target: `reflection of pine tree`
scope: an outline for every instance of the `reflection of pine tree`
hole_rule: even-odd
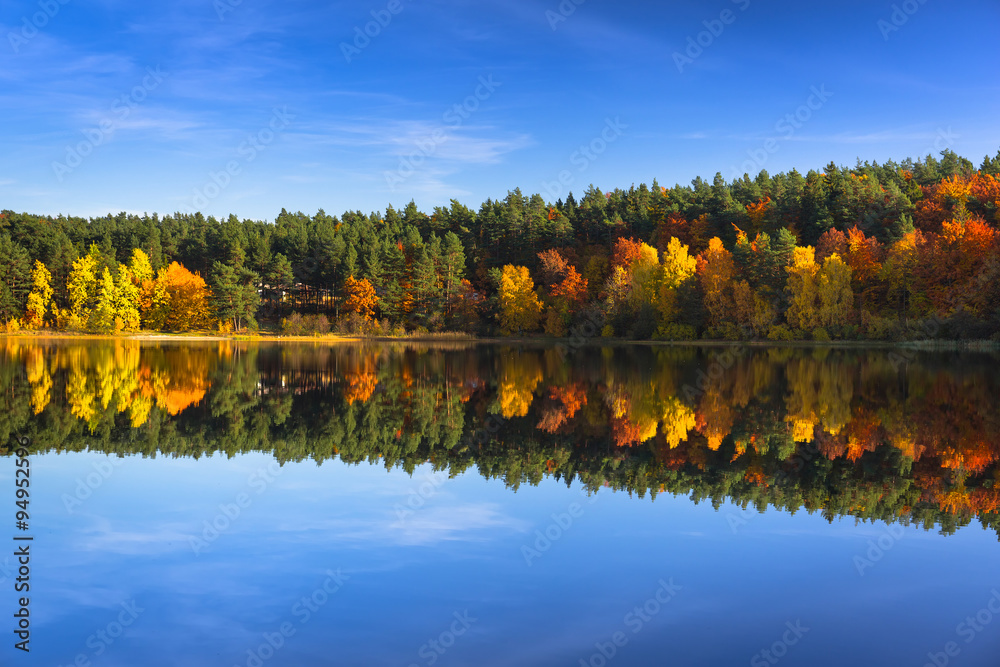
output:
[[[995,408],[1000,381],[986,367],[940,368],[913,362],[903,378],[885,354],[823,351],[816,354],[788,349],[703,356],[694,350],[629,348],[581,351],[565,361],[551,350],[458,349],[447,352],[425,347],[274,347],[231,343],[161,347],[143,346],[136,341],[109,341],[46,347],[9,338],[0,349],[0,436],[26,434],[43,450],[190,455],[266,451],[281,461],[332,458],[413,470],[423,463],[455,475],[475,465],[482,476],[503,480],[511,489],[549,477],[643,495],[667,491],[719,503],[728,499],[749,507],[818,511],[830,519],[840,516],[889,521],[907,520],[951,531],[978,518],[984,525],[999,529],[1000,492],[993,486],[1000,459],[1000,419]],[[685,391],[706,378],[698,372],[718,367],[702,390]]]

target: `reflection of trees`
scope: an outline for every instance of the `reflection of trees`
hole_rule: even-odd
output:
[[[46,345],[9,339],[0,358],[0,437],[23,432],[42,450],[100,449],[108,452],[199,456],[208,453],[272,452],[280,461],[333,458],[411,469],[426,462],[455,475],[471,467],[514,488],[549,477],[643,494],[677,493],[718,503],[730,498],[741,504],[892,521],[911,521],[951,530],[978,517],[985,525],[1000,526],[1000,419],[997,408],[1000,380],[983,358],[921,356],[901,365],[883,352],[764,350],[733,349],[723,356],[718,350],[627,348],[583,349],[563,358],[554,350],[455,346],[451,349],[401,345],[364,346],[219,344],[156,345],[124,340]]]

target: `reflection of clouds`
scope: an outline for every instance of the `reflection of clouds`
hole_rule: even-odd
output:
[[[505,515],[494,502],[445,507],[441,506],[417,510],[400,521],[393,510],[387,509],[369,518],[354,517],[292,523],[278,525],[277,530],[298,535],[285,535],[281,539],[305,542],[318,541],[348,543],[373,543],[391,546],[424,546],[447,541],[462,542],[486,542],[496,538],[498,531],[523,532],[529,528],[529,523]]]
[[[190,533],[186,532],[184,524],[174,522],[140,526],[127,525],[127,529],[116,529],[110,520],[100,517],[94,517],[94,526],[79,529],[77,536],[71,545],[74,550],[127,555],[153,555],[185,550],[190,550],[189,539]]]

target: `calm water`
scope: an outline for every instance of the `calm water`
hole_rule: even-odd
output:
[[[31,654],[14,650],[17,564],[11,546],[0,552],[0,665],[382,666],[602,665],[1000,665],[1000,362],[996,356],[831,350],[615,348],[571,350],[480,346],[341,346],[104,342],[41,344],[15,339],[0,343],[0,542],[31,534]],[[30,528],[15,528],[15,435],[31,443]]]

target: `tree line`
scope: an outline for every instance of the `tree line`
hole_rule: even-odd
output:
[[[661,187],[657,182],[604,192],[591,185],[579,200],[571,193],[554,203],[516,189],[473,210],[455,200],[426,214],[412,201],[402,210],[309,215],[282,210],[274,222],[206,217],[200,214],[49,217],[2,211],[0,223],[0,320],[9,330],[49,328],[104,332],[219,328],[229,330],[284,327],[289,332],[340,330],[367,333],[462,331],[483,335],[575,335],[586,327],[603,336],[637,339],[832,339],[990,338],[1000,332],[1000,152],[979,166],[947,149],[937,158],[857,164],[850,168],[830,164],[820,172],[747,175],[728,183],[718,173],[711,184],[698,177],[688,186]]]

